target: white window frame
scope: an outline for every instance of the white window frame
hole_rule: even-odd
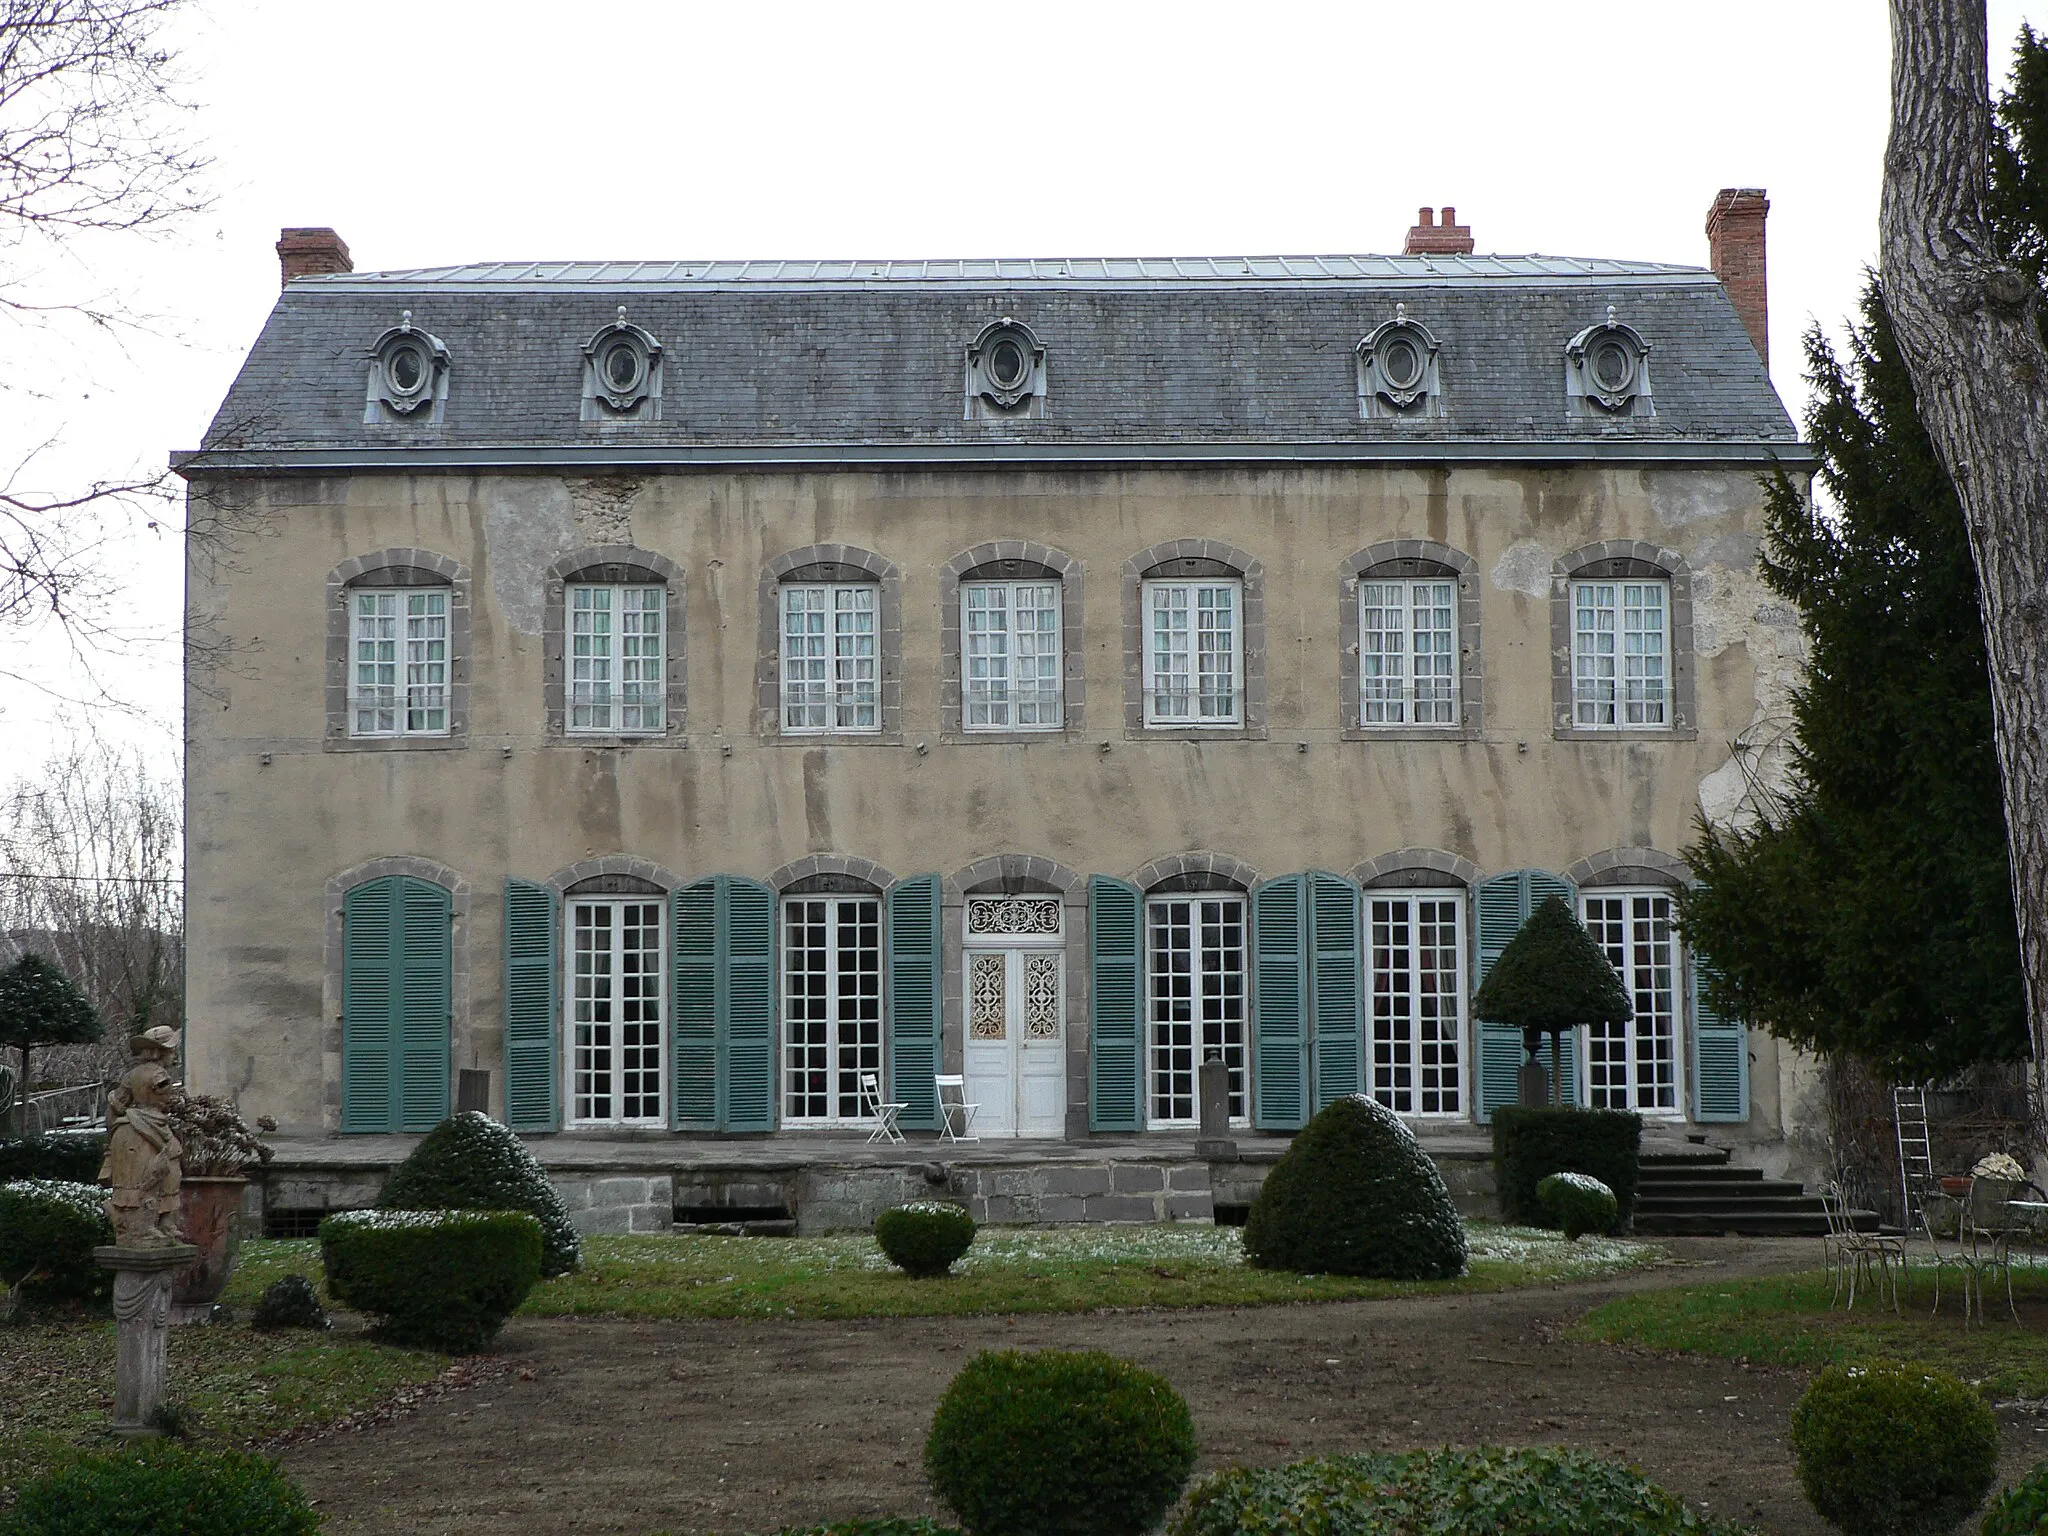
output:
[[[873,581],[848,582],[784,582],[777,590],[781,732],[790,735],[876,735],[882,731],[881,676],[881,585]],[[807,621],[801,630],[792,631],[792,612],[803,614]],[[813,615],[824,621],[813,627],[808,621]]]
[[[616,735],[658,735],[666,731],[666,587],[659,584],[571,583],[564,592],[564,730],[569,734]]]
[[[1244,722],[1244,583],[1241,577],[1149,578],[1141,583],[1142,678],[1145,725],[1157,728],[1235,728]],[[1226,645],[1204,644],[1204,636],[1217,633],[1214,616],[1228,612],[1229,630]],[[1168,628],[1161,622],[1177,612],[1181,622]]]
[[[1631,1020],[1613,1026],[1582,1026],[1584,1101],[1592,1107],[1626,1109],[1661,1118],[1682,1119],[1685,1087],[1681,1010],[1683,972],[1673,893],[1665,887],[1599,887],[1580,893],[1580,920],[1620,977],[1636,1013]]]
[[[1457,728],[1461,723],[1459,586],[1456,577],[1362,577],[1358,584],[1360,723],[1365,729],[1417,727]]]
[[[1406,1118],[1451,1120],[1465,1115],[1473,1072],[1465,1003],[1466,891],[1455,888],[1411,889],[1368,889],[1364,894],[1368,1048],[1368,1091],[1381,1103]],[[1449,1001],[1448,1022],[1439,1010],[1432,1039],[1429,998]],[[1439,925],[1434,944],[1424,946],[1425,921]],[[1450,931],[1446,938],[1440,926],[1448,916]],[[1409,1080],[1405,1089],[1399,1082],[1404,1070]]]
[[[784,1126],[870,1125],[873,1118],[864,1112],[859,1078],[870,1071],[887,1090],[886,959],[883,940],[883,898],[875,893],[846,894],[792,894],[781,897],[778,912],[781,938],[778,983],[779,1028],[777,1064],[777,1093]],[[822,970],[794,969],[797,961],[816,952],[812,945],[796,943],[792,924],[810,918],[796,909],[814,904],[824,906],[825,962]],[[842,908],[863,903],[872,909],[870,922],[853,917],[855,927],[872,927],[873,945],[843,946]],[[822,1070],[825,1076],[822,1090],[798,1085],[797,1074]],[[799,1101],[823,1094],[827,1113],[799,1112]],[[843,963],[848,951],[873,963],[871,969],[851,970]],[[816,975],[822,985],[799,995],[796,982]],[[851,977],[872,977],[872,991],[845,985]],[[808,1038],[817,1025],[824,1025],[822,1041]],[[815,1006],[821,1016],[808,1016]]]
[[[1578,578],[1570,582],[1573,725],[1578,730],[1671,730],[1674,703],[1671,631],[1672,584],[1668,577]]]
[[[1147,1129],[1181,1129],[1200,1124],[1200,1067],[1210,1049],[1221,1049],[1232,1070],[1232,1126],[1250,1125],[1252,1013],[1249,897],[1238,891],[1202,891],[1149,896],[1145,903],[1144,952],[1144,1101]],[[1159,941],[1161,914],[1182,903],[1189,906],[1187,958],[1188,1020],[1166,1018],[1176,1000],[1166,988]],[[1235,971],[1229,966],[1227,945],[1206,945],[1203,929],[1236,927]],[[1187,1044],[1160,1040],[1161,1026],[1186,1022],[1189,1027]],[[1212,924],[1205,904],[1224,904]],[[1185,1065],[1174,1058],[1183,1052],[1188,1059]],[[1188,1114],[1179,1114],[1180,1100],[1185,1102]],[[1229,1018],[1234,994],[1236,1019]]]
[[[348,714],[351,738],[442,737],[450,735],[452,706],[451,625],[452,589],[446,586],[382,587],[364,584],[349,587]]]
[[[972,580],[960,584],[961,700],[963,731],[1056,731],[1063,727],[1063,673],[1062,584],[1056,576],[1010,580]],[[1031,629],[1021,627],[1018,615],[1027,612],[1035,616]],[[1029,598],[1028,606],[1020,607],[1019,598]]]
[[[599,1125],[664,1128],[668,1125],[669,1081],[668,1051],[670,986],[667,900],[659,894],[567,896],[563,899],[562,1062],[565,1123],[574,1127]],[[621,1017],[627,1010],[626,983],[630,974],[624,962],[625,908],[639,907],[652,909],[655,989],[653,1018],[633,1021],[653,1025],[656,1065],[652,1112],[635,1116],[624,1115],[626,1054],[633,1049],[617,1034],[628,1021]],[[596,1094],[585,1091],[583,1045],[578,1033],[587,1021],[578,1018],[584,1001],[581,984],[587,976],[594,985],[601,981],[610,983],[613,1039],[606,1049],[611,1085],[607,1092],[614,1114],[582,1113],[582,1105]],[[578,947],[582,914],[600,909],[607,913],[610,965],[583,970],[581,962],[586,950]],[[648,1089],[643,1085],[636,1096],[647,1097]]]

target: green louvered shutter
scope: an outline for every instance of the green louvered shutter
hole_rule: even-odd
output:
[[[672,1092],[672,1125],[679,1130],[716,1131],[719,1127],[719,992],[718,938],[721,876],[700,880],[671,892],[672,1003],[670,1069]]]
[[[734,877],[723,877],[724,910],[722,923],[725,978],[724,1100],[721,1129],[737,1132],[773,1130],[775,1123],[775,996],[774,955],[775,893],[766,885]]]
[[[1142,894],[1134,884],[1100,875],[1091,877],[1089,887],[1090,954],[1090,1129],[1094,1131],[1136,1131],[1142,1129]]]
[[[1694,1089],[1694,1119],[1701,1123],[1744,1122],[1750,1118],[1747,1030],[1742,1020],[1726,1018],[1705,1001],[1706,985],[1716,974],[1708,957],[1694,952],[1691,965],[1691,988],[1693,1027],[1692,1073]]]
[[[1313,1023],[1314,1107],[1319,1110],[1337,1097],[1364,1092],[1364,999],[1361,938],[1361,892],[1349,879],[1314,870],[1307,875],[1312,961],[1310,984]]]
[[[394,1063],[396,1040],[392,1019],[399,984],[392,967],[392,949],[397,926],[397,880],[385,878],[354,887],[345,894],[342,1056],[342,1130],[346,1133],[385,1133],[397,1129],[393,1112]]]
[[[891,1075],[888,1090],[895,1100],[906,1105],[898,1122],[906,1128],[937,1130],[939,1121],[935,1075],[941,1066],[941,929],[939,877],[934,874],[901,879],[887,891],[888,1032]]]
[[[399,1114],[402,1131],[427,1132],[449,1116],[451,1096],[451,896],[441,885],[407,877],[400,882],[398,905],[402,928],[398,959],[402,972],[402,1004],[398,1015],[400,1095]]]
[[[1252,891],[1254,1087],[1254,1125],[1259,1130],[1295,1130],[1305,1124],[1308,1092],[1308,933],[1306,876],[1295,875],[1264,882]]]
[[[1473,979],[1474,993],[1528,916],[1549,896],[1557,895],[1576,911],[1576,890],[1570,881],[1547,871],[1526,869],[1505,872],[1481,881],[1474,892],[1476,962]],[[1476,1108],[1480,1123],[1490,1123],[1494,1109],[1517,1102],[1519,1069],[1527,1057],[1520,1029],[1478,1019],[1475,1026],[1478,1059]],[[1561,1103],[1579,1103],[1578,1053],[1574,1034],[1563,1038],[1563,1063],[1557,1061],[1547,1038],[1537,1057],[1550,1073]]]
[[[504,1012],[505,1096],[507,1123],[515,1130],[535,1132],[555,1131],[560,1126],[560,1083],[557,1048],[559,1036],[559,898],[551,887],[511,878],[504,886]]]

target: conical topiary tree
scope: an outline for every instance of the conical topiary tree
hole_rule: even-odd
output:
[[[511,1210],[529,1213],[541,1222],[544,1241],[542,1275],[556,1276],[580,1267],[581,1243],[562,1198],[540,1165],[514,1132],[480,1112],[456,1113],[425,1136],[395,1171],[378,1197],[378,1208],[402,1210]]]
[[[26,954],[0,973],[0,1047],[13,1047],[20,1056],[19,1092],[25,1095],[29,1085],[30,1051],[39,1047],[90,1043],[105,1034],[103,1017],[60,967],[39,955]]]
[[[1533,1056],[1541,1033],[1557,1036],[1581,1024],[1627,1022],[1633,1015],[1632,1005],[1618,974],[1561,897],[1551,895],[1534,911],[1495,961],[1474,999],[1473,1010],[1477,1019],[1522,1028]]]

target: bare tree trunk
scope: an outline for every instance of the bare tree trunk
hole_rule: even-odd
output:
[[[1881,271],[1893,323],[1926,426],[1964,508],[1980,585],[2021,952],[2038,1083],[2048,1056],[2048,354],[2037,324],[2038,295],[2024,273],[1998,255],[1986,214],[1990,113],[1985,0],[1892,0],[1892,120],[1881,203]]]

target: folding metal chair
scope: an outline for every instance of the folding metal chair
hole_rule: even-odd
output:
[[[958,1142],[978,1142],[979,1137],[970,1130],[980,1107],[979,1102],[964,1102],[964,1075],[940,1075],[935,1077],[941,1121],[940,1139]]]
[[[864,1071],[859,1074],[860,1096],[864,1116],[875,1120],[874,1128],[867,1139],[870,1144],[879,1141],[902,1144],[906,1139],[898,1124],[901,1113],[910,1106],[903,1102],[887,1102],[882,1099],[879,1072]]]

